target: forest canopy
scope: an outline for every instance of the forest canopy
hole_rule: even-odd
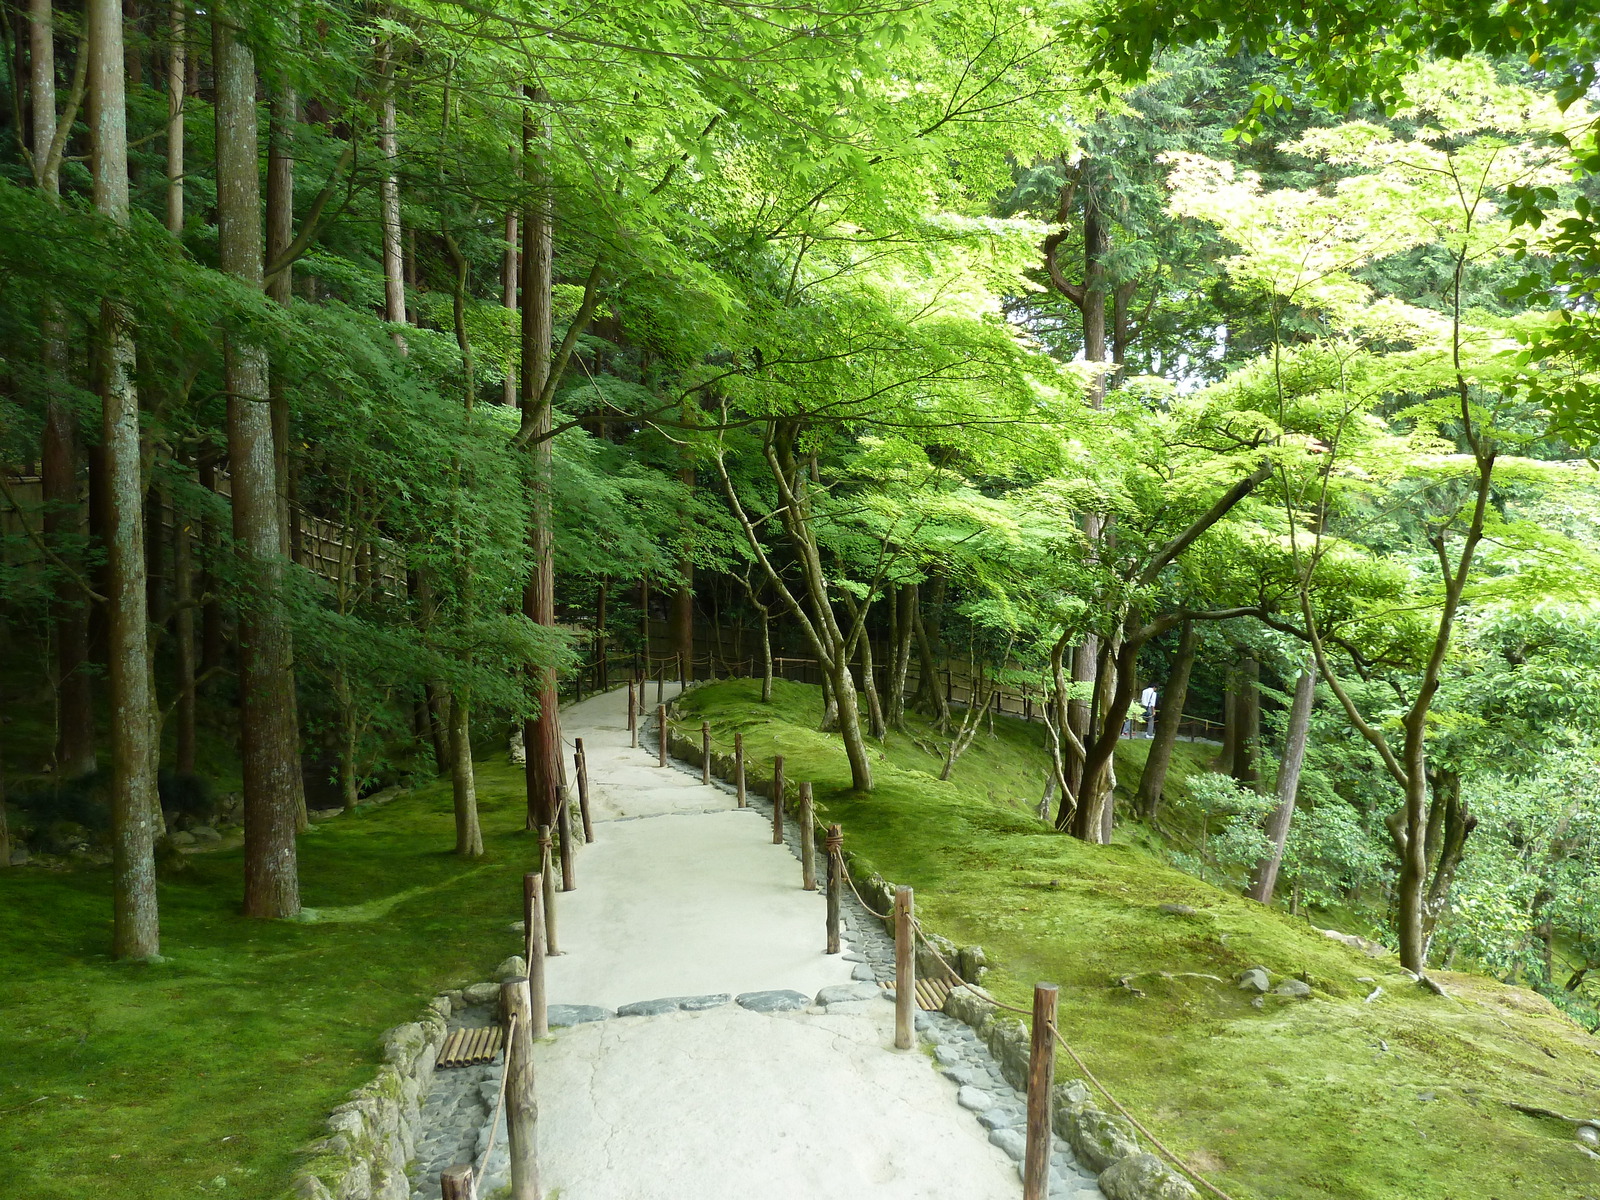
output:
[[[1588,1027],[1600,1026],[1596,773],[1600,758],[1600,497],[1592,462],[1600,430],[1600,211],[1592,17],[1573,4],[1512,9],[1154,0],[1125,4],[631,3],[549,10],[516,2],[355,4],[8,3],[0,96],[0,602],[5,616],[0,869],[34,854],[109,858],[116,881],[115,955],[159,955],[158,870],[176,869],[172,838],[237,794],[248,917],[293,917],[302,906],[295,851],[308,816],[420,777],[451,776],[459,855],[479,856],[473,749],[524,744],[529,828],[557,824],[564,785],[562,698],[652,674],[771,676],[804,659],[863,796],[874,790],[874,749],[916,709],[936,723],[947,774],[1004,697],[1047,727],[1052,754],[1035,805],[1046,827],[1095,845],[1135,836],[1206,880],[1382,937],[1413,972],[1456,963],[1536,987]],[[1166,774],[1179,735],[1218,742],[1208,777],[1179,788]],[[1123,733],[1150,716],[1150,756],[1138,779],[1117,778]]]

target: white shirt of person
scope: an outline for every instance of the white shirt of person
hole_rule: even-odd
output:
[[[1158,698],[1158,692],[1153,686],[1149,686],[1141,693],[1140,702],[1145,709],[1155,708]]]

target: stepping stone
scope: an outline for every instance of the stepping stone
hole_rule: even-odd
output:
[[[824,988],[816,994],[816,1003],[823,1006],[844,1002],[870,1000],[879,995],[881,990],[874,983],[857,983],[833,985]]]
[[[735,998],[738,1005],[752,1011],[762,1013],[772,1013],[803,1010],[811,1005],[810,998],[801,993],[790,990],[770,990],[744,993]]]
[[[994,1098],[987,1092],[977,1087],[968,1085],[960,1088],[957,1095],[957,1102],[962,1108],[975,1112],[984,1112],[994,1107]]]
[[[549,1026],[553,1028],[574,1026],[580,1024],[607,1020],[617,1015],[612,1010],[597,1006],[587,1005],[555,1004],[548,1007],[547,1015]]]
[[[870,965],[863,963],[859,963],[852,969],[852,979],[856,981],[861,981],[870,982],[875,981],[875,973]]]
[[[964,1057],[960,1051],[949,1045],[941,1044],[935,1047],[934,1056],[941,1066],[956,1066],[963,1063]]]
[[[1021,1162],[1025,1155],[1026,1147],[1025,1135],[1013,1128],[999,1128],[991,1131],[988,1140],[1015,1161]]]
[[[1020,1123],[1022,1119],[1019,1113],[1002,1107],[996,1106],[980,1114],[978,1120],[989,1130],[1013,1127]]]
[[[660,999],[635,1002],[619,1006],[616,1013],[620,1017],[650,1017],[678,1011],[679,1007],[677,998],[664,998]]]
[[[957,1066],[946,1068],[940,1072],[946,1078],[962,1086],[969,1086],[976,1085],[979,1080],[979,1076],[975,1069],[969,1066]]]
[[[680,1010],[693,1012],[709,1010],[729,1003],[732,999],[731,994],[721,993],[677,998]]]

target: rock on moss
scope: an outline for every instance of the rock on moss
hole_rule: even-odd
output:
[[[1080,1160],[1093,1171],[1103,1172],[1121,1159],[1139,1153],[1132,1127],[1123,1119],[1103,1112],[1085,1100],[1057,1109],[1054,1122],[1057,1134],[1067,1140]]]
[[[991,1022],[983,1036],[1006,1081],[1019,1090],[1025,1090],[1030,1052],[1030,1036],[1028,1028],[1016,1019],[997,1020]]]
[[[942,1010],[948,1015],[970,1026],[982,1036],[988,1023],[992,1020],[998,1009],[991,995],[979,987],[956,988],[947,995]]]
[[[1197,1200],[1196,1190],[1183,1178],[1150,1153],[1135,1153],[1122,1158],[1099,1176],[1099,1187],[1110,1200]]]

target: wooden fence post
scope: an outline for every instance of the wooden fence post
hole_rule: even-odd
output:
[[[541,869],[544,913],[545,953],[552,956],[559,953],[557,933],[554,868],[551,830],[549,826],[540,826],[538,831],[541,845]]]
[[[540,873],[528,873],[524,878],[524,909],[526,916],[526,929],[525,956],[528,972],[530,1002],[532,1007],[531,1034],[536,1039],[549,1036],[545,980],[545,965],[546,951],[543,903],[543,881]]]
[[[661,672],[657,677],[656,701],[659,706],[663,702],[663,698],[665,674],[665,668],[663,664]]]
[[[817,890],[815,862],[815,838],[813,789],[810,781],[802,781],[799,786],[799,803],[800,807],[798,819],[800,839],[803,890],[812,891]]]
[[[1027,1087],[1026,1147],[1023,1178],[1024,1200],[1046,1200],[1049,1191],[1050,1173],[1052,1106],[1051,1096],[1054,1056],[1052,1029],[1056,1018],[1058,991],[1057,985],[1038,983],[1034,989],[1032,1026]]]
[[[894,904],[896,976],[896,993],[895,1046],[906,1051],[914,1047],[915,975],[913,919],[914,915],[913,889],[907,885],[896,888]]]
[[[559,837],[559,849],[562,877],[561,890],[570,892],[576,889],[575,870],[575,848],[573,840],[573,827],[570,800],[565,792],[557,810],[557,830]]]
[[[827,864],[827,914],[826,921],[827,937],[825,954],[839,954],[841,949],[840,928],[840,909],[842,885],[842,832],[839,824],[831,824],[828,829],[826,842]]]
[[[664,705],[658,705],[659,767],[665,768],[668,764],[668,738],[666,709]]]
[[[736,733],[734,744],[735,770],[735,779],[737,798],[737,808],[747,808],[747,801],[743,738],[742,733]]]
[[[773,761],[773,833],[772,840],[774,845],[781,845],[783,841],[784,794],[785,788],[783,755],[775,755]]]
[[[442,1172],[440,1178],[442,1200],[478,1200],[473,1170],[471,1164],[457,1164]]]
[[[512,1200],[543,1200],[538,1178],[537,1147],[537,1108],[532,1050],[532,1007],[528,979],[519,977],[502,983],[501,997],[508,1027],[504,1064],[504,1083]]]
[[[711,780],[711,758],[709,721],[703,721],[701,728],[702,751],[701,776],[703,785],[709,785]]]
[[[684,689],[687,679],[685,672],[685,662],[683,653],[679,652],[675,655],[680,686],[680,696]]]
[[[580,814],[586,843],[592,843],[594,839],[589,803],[588,785],[586,765],[586,755],[582,738],[576,738],[575,743],[575,765],[580,801]]]
[[[630,743],[632,748],[638,748],[638,725],[639,687],[635,679],[630,679],[628,686],[628,729],[630,736]]]

